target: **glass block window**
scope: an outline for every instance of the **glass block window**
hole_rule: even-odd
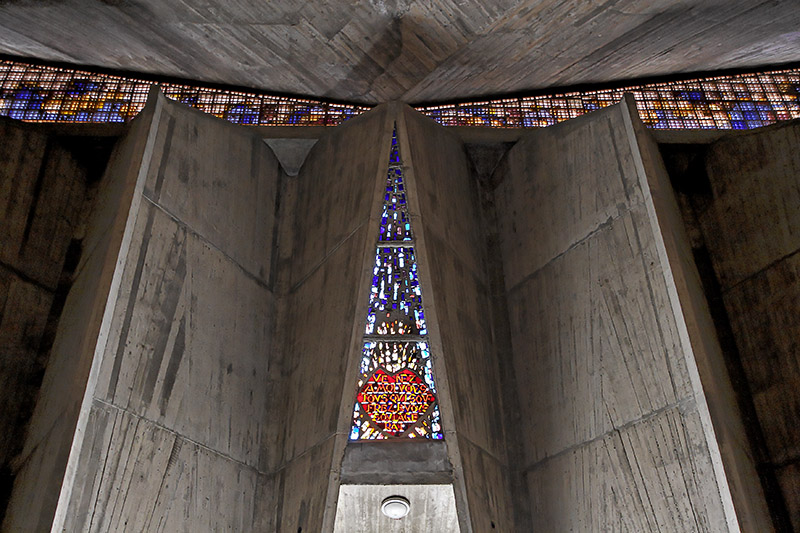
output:
[[[435,381],[419,282],[413,234],[408,210],[402,164],[395,130],[393,137],[382,208],[382,215],[377,240],[362,354],[358,379],[358,391],[353,412],[350,440],[375,440],[421,438],[443,439]]]

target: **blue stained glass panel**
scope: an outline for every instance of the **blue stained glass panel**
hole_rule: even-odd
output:
[[[410,217],[409,218],[405,186],[402,173],[402,168],[398,165],[389,168],[387,175],[387,182],[384,194],[384,201],[382,210],[379,242],[408,241],[413,240]]]
[[[427,332],[407,201],[399,147],[395,128],[393,136],[374,265],[365,331],[365,339],[358,379],[359,392],[354,406],[350,440],[372,440],[418,438],[441,439],[443,435],[431,354],[426,338]]]
[[[417,265],[413,248],[409,247],[377,248],[376,253],[365,334],[370,335],[416,335],[425,336],[427,332],[417,271]]]

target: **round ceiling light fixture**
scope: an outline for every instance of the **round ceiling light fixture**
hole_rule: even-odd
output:
[[[381,504],[381,510],[384,515],[392,519],[398,520],[404,517],[409,513],[410,507],[410,503],[408,499],[404,497],[395,495],[396,496],[390,496],[384,499]]]

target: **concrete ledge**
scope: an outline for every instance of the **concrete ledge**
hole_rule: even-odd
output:
[[[346,448],[341,471],[341,484],[381,485],[392,484],[434,484],[451,483],[453,479],[453,468],[447,457],[446,445],[444,441],[432,441],[410,440],[412,441],[349,443]]]

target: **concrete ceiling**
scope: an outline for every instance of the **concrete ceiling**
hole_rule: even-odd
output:
[[[800,60],[800,10],[797,0],[604,0],[325,0],[313,2],[289,0],[0,0],[0,53],[236,85],[266,90],[371,104],[394,99],[415,103],[471,98],[552,87],[719,69],[756,67]]]

